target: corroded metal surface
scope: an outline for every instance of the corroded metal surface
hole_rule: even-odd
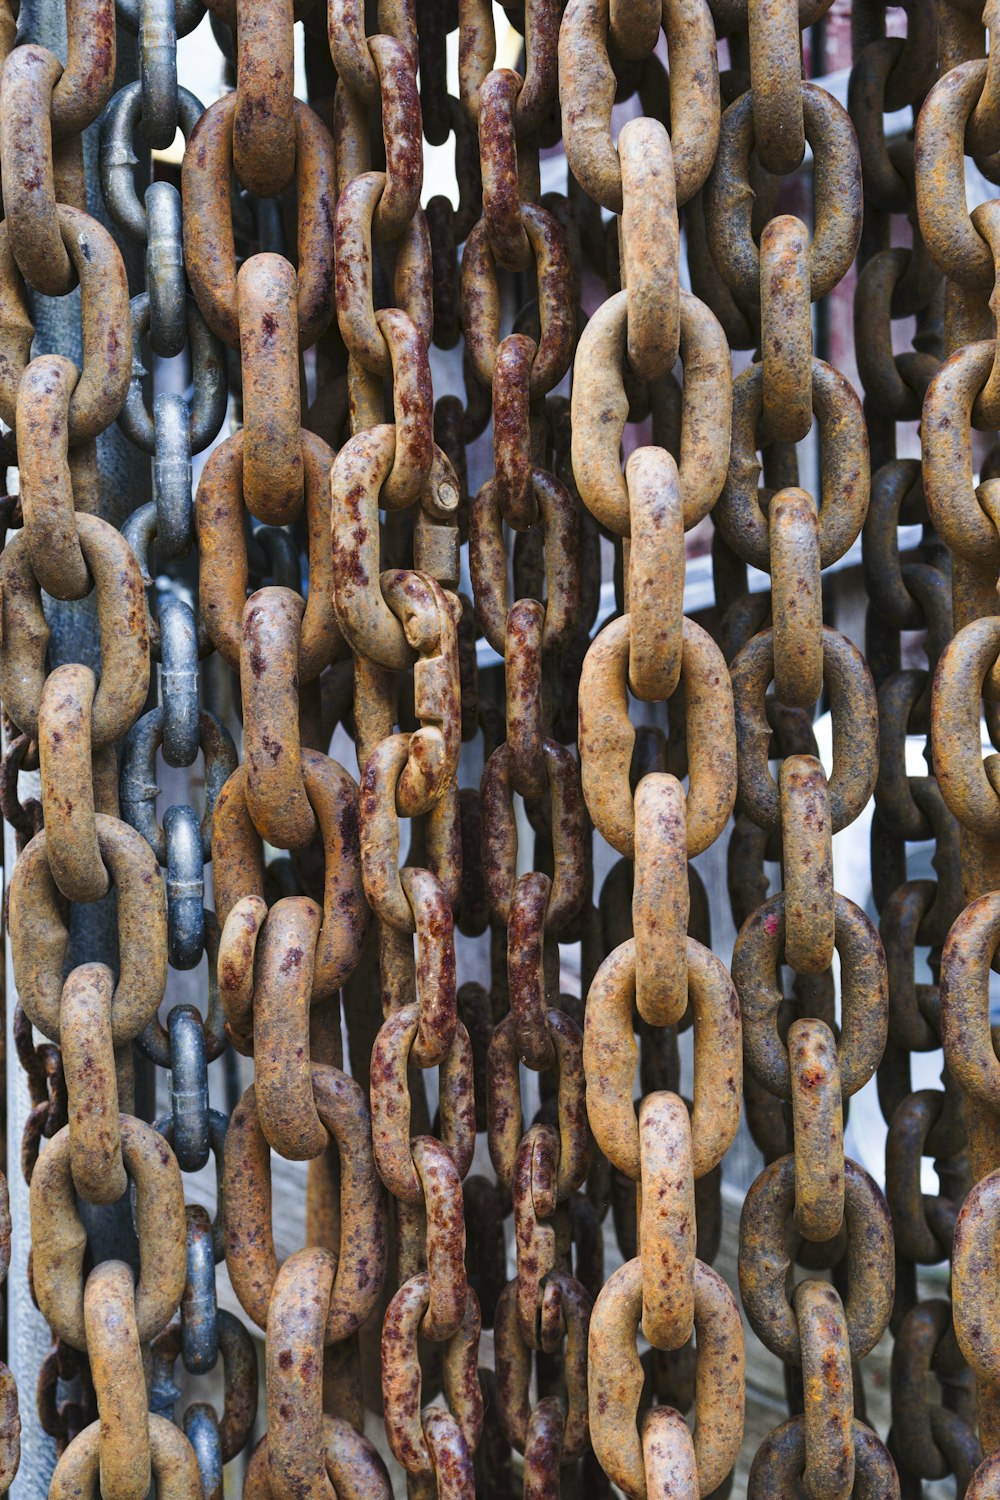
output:
[[[746,1422],[745,1336],[737,1293],[717,1272],[723,1171],[745,1115],[764,1165],[743,1201],[737,1268],[742,1314],[786,1372],[789,1417],[757,1448],[747,1495],[915,1497],[944,1476],[977,1500],[1000,1494],[1000,1072],[988,991],[1000,941],[1000,761],[983,736],[1000,745],[1000,458],[977,438],[1000,423],[998,200],[966,208],[965,158],[998,181],[1000,86],[984,41],[1000,21],[995,1],[916,0],[889,36],[884,5],[854,0],[848,110],[814,78],[825,0],[530,0],[508,7],[506,43],[489,0],[208,0],[233,86],[207,109],[177,82],[177,40],[202,19],[200,0],[66,0],[66,62],[13,6],[0,6],[0,416],[18,489],[0,502],[0,685],[6,729],[0,795],[18,857],[7,881],[12,1031],[32,1105],[12,1158],[30,1183],[31,1289],[55,1339],[37,1390],[40,1419],[60,1450],[51,1496],[217,1500],[240,1481],[248,1500],[388,1500],[391,1455],[413,1500],[726,1495]],[[884,1186],[845,1152],[848,1102],[875,1079],[887,1127]],[[870,915],[840,889],[835,836],[860,827],[873,797]],[[861,539],[868,609],[864,648],[849,635],[826,581]],[[151,462],[152,496],[110,494],[99,457],[115,432]],[[729,973],[711,930],[723,902],[693,862],[727,840],[735,944]],[[864,1359],[892,1331],[891,1432],[865,1424]],[[291,1249],[275,1209],[275,1159],[303,1166],[306,1246]],[[0,1494],[19,1464],[15,1378],[0,1366]],[[711,529],[715,606],[686,617],[685,567]],[[80,339],[34,341],[39,296],[66,306],[79,285]],[[425,148],[453,138],[458,202],[424,190]],[[826,308],[854,295],[856,365],[825,338]],[[124,243],[145,248],[145,290],[91,204],[97,179]],[[142,77],[116,88],[117,25],[138,36]],[[182,171],[138,189],[177,127],[185,140]],[[915,1088],[911,1055],[941,1050],[941,1088]],[[215,1157],[215,1218],[183,1189]],[[917,1268],[951,1261],[950,1295],[926,1299]],[[52,628],[67,607],[91,611],[93,644]],[[223,1258],[243,1319],[220,1307],[215,1265]],[[100,129],[100,171],[84,170],[83,131]],[[886,117],[910,107],[915,137],[886,136]],[[296,26],[302,25],[307,100],[295,97]],[[0,1198],[0,1273],[12,1242],[5,1183]],[[220,1395],[179,1405],[178,1359],[198,1391]],[[149,1108],[152,1069],[168,1070],[161,1116]],[[166,389],[166,358],[181,356],[192,381]],[[603,571],[616,604],[598,623]],[[262,1400],[250,1324],[264,1343]],[[913,861],[932,842],[934,880]]]

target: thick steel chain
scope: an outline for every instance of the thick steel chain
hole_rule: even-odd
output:
[[[1000,756],[1000,600],[999,447],[998,345],[1000,197],[968,211],[966,176],[1000,183],[1000,94],[988,47],[996,0],[913,0],[902,27],[879,0],[853,0],[847,109],[816,79],[824,0],[326,0],[174,0],[67,0],[65,63],[0,5],[0,442],[16,483],[0,502],[0,803],[18,849],[7,898],[13,1040],[31,1095],[19,1166],[30,1186],[31,1291],[53,1334],[36,1401],[58,1454],[49,1496],[223,1500],[368,1500],[571,1495],[683,1500],[729,1493],[741,1463],[747,1497],[917,1497],[943,1477],[970,1500],[1000,1498],[1000,1047],[991,1028],[990,976],[1000,950]],[[748,1398],[744,1322],[784,1367],[789,1415],[741,1460]],[[761,1169],[741,1203],[737,1289],[715,1269],[743,1104]],[[874,1080],[886,1126],[883,1187],[844,1147],[849,1100]],[[215,35],[228,87],[208,108],[178,81],[178,40],[203,22]],[[114,428],[150,461],[146,493],[110,505],[97,456]],[[871,800],[870,913],[842,892],[833,839],[865,817]],[[864,1359],[891,1333],[891,1430],[866,1422]],[[34,299],[76,296],[80,348],[40,348]],[[0,1363],[0,1495],[17,1474],[19,1419],[14,1375]],[[860,545],[867,612],[862,643],[836,592]],[[688,615],[687,562],[710,551],[715,604]],[[282,1258],[288,1185],[304,1199],[305,1245]],[[139,77],[117,88],[117,29],[138,37]],[[10,1258],[7,1183],[0,1175],[0,1280]],[[854,349],[825,326],[853,297]],[[130,286],[121,246],[145,246],[145,280]],[[70,605],[90,624],[67,645],[56,622]],[[446,156],[455,197],[428,186]],[[180,174],[162,155],[181,132]]]

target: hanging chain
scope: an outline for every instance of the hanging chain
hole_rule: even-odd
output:
[[[153,0],[66,0],[66,61],[31,37],[35,8],[0,5],[0,457],[17,482],[0,502],[0,805],[11,828],[7,908],[13,1040],[30,1099],[19,1167],[30,1187],[31,1292],[53,1336],[32,1401],[59,1454],[49,1496],[284,1499],[431,1500],[725,1496],[741,1471],[747,1497],[918,1497],[945,1477],[969,1500],[1000,1496],[1000,1047],[991,1028],[990,977],[1000,951],[1000,754],[1000,643],[998,86],[987,48],[996,0],[912,0],[902,21],[878,0],[852,0],[847,108],[819,81],[822,35],[845,18],[818,0],[326,0]],[[783,1367],[789,1414],[741,1459],[748,1406],[744,1323]],[[758,1170],[742,1198],[735,1287],[717,1269],[744,1108]],[[178,39],[212,31],[226,88],[208,108],[178,81]],[[891,1333],[891,1429],[878,1435],[866,1416],[865,1359]],[[0,1495],[19,1468],[18,1393],[0,1363]],[[884,1149],[848,1120],[849,1100],[872,1083],[886,1126]],[[850,857],[872,803],[867,912]],[[48,348],[46,308],[78,308],[79,334]],[[838,592],[860,555],[866,612],[862,631]],[[136,494],[111,493],[114,446],[135,458]],[[286,1253],[289,1192],[304,1206],[305,1247]],[[709,568],[715,602],[695,610],[688,563]],[[11,1258],[7,1182],[0,1175],[0,1280]],[[854,346],[835,319],[853,298]]]

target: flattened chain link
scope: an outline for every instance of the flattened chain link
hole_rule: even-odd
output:
[[[746,1495],[912,1497],[946,1475],[969,1500],[1000,1497],[1000,1047],[991,1028],[990,974],[1000,948],[1000,449],[973,436],[1000,428],[1000,198],[967,210],[966,160],[1000,183],[1000,83],[985,48],[996,0],[915,0],[892,35],[881,0],[853,0],[848,109],[808,77],[828,0],[528,0],[505,7],[518,44],[501,58],[490,0],[207,0],[231,87],[207,108],[177,81],[177,41],[204,18],[200,0],[67,0],[65,64],[0,5],[0,419],[16,489],[0,501],[0,692],[5,716],[0,801],[19,850],[8,897],[14,1038],[32,1100],[20,1158],[31,1193],[32,1292],[54,1335],[36,1399],[59,1454],[49,1496],[220,1500],[240,1484],[248,1500],[386,1500],[393,1459],[413,1500],[626,1494],[632,1500],[727,1495],[745,1434],[745,1320],[784,1366],[790,1415],[756,1448]],[[744,1106],[763,1165],[741,1206],[737,1295],[718,1272],[723,1170]],[[112,527],[97,452],[113,423],[150,462],[150,498]],[[884,1190],[845,1150],[846,1102],[875,1077],[886,1128]],[[836,889],[833,843],[873,798],[870,915]],[[278,1260],[273,1158],[306,1163],[306,1247]],[[33,303],[80,288],[82,359],[35,349]],[[694,861],[725,837],[735,945],[729,970],[712,947],[712,903]],[[863,656],[823,584],[861,539],[867,610]],[[862,1360],[892,1330],[891,1432],[866,1424]],[[859,396],[819,327],[852,278]],[[83,662],[52,638],[52,602],[88,601],[95,643]],[[17,1388],[0,1364],[0,1495],[19,1466]],[[136,1254],[100,1260],[93,1226],[128,1193]],[[685,560],[711,545],[715,606],[685,615]],[[158,758],[203,788],[203,805],[160,805]],[[424,191],[424,142],[453,160],[457,200]],[[139,37],[140,77],[115,92],[117,26]],[[184,1178],[215,1161],[216,1217],[185,1197]],[[223,1402],[178,1402],[177,1360],[193,1381],[215,1374]],[[944,1050],[940,1088],[915,1088],[913,1054]],[[145,286],[130,288],[119,244],[145,245]],[[182,132],[181,180],[149,160]],[[951,1295],[930,1297],[923,1269],[951,1261]],[[163,1114],[143,1119],[153,1068],[166,1070]],[[6,1181],[0,1177],[0,1280],[10,1257]],[[307,104],[295,95],[295,24],[303,26]],[[221,1260],[246,1321],[218,1306]],[[84,172],[83,132],[95,127],[99,184]],[[105,911],[113,964],[81,912]],[[828,712],[833,753],[824,765],[815,730]],[[569,163],[565,191],[546,189],[557,158]],[[251,1324],[264,1339],[262,1404]],[[912,859],[932,840],[934,881]]]

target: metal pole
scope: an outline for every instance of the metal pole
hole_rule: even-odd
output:
[[[14,1500],[45,1500],[56,1457],[53,1441],[40,1427],[35,1393],[41,1364],[51,1345],[51,1333],[30,1297],[27,1274],[30,1243],[29,1196],[20,1165],[20,1145],[31,1101],[13,1043],[13,1018],[17,997],[8,950],[6,957],[6,1056],[7,1166],[12,1222],[11,1262],[8,1283],[8,1360],[18,1385],[21,1423],[21,1462],[11,1493]],[[114,426],[96,440],[101,487],[100,515],[117,525],[149,496],[149,462]],[[52,668],[64,662],[81,662],[100,669],[94,600],[66,603],[45,598],[44,603],[51,630],[50,657]],[[33,353],[59,352],[81,363],[82,343],[78,291],[58,299],[32,295],[31,308],[36,334]],[[114,895],[93,906],[75,907],[70,942],[70,962],[101,958],[116,966]],[[66,0],[21,0],[17,39],[41,43],[66,59]],[[96,121],[84,134],[84,148],[89,212],[112,231],[121,248],[133,293],[142,286],[143,260],[141,248],[120,238],[103,209],[97,167],[99,125]],[[131,1220],[127,1194],[121,1205],[85,1215],[98,1259],[111,1252],[126,1253]],[[119,30],[116,88],[139,75],[135,40]],[[15,834],[6,826],[4,838],[4,881],[8,885],[15,860]]]

